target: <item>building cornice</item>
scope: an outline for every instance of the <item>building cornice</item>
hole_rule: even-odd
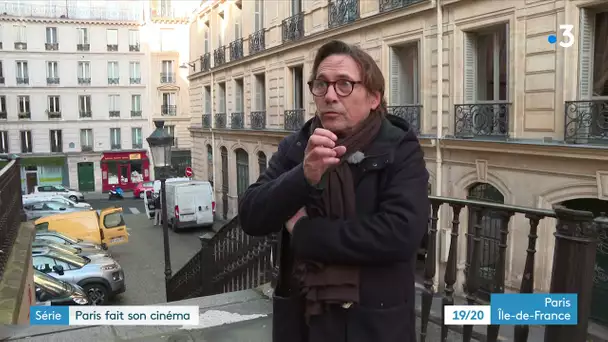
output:
[[[11,22],[38,23],[46,24],[50,23],[57,24],[88,25],[109,26],[143,26],[145,22],[141,21],[120,21],[104,20],[82,19],[54,18],[45,18],[23,17],[16,17],[12,16],[0,15],[0,21]]]
[[[272,138],[283,138],[293,133],[295,133],[291,131],[279,130],[280,129],[272,130],[262,130],[240,129],[241,130],[225,128],[225,129],[214,128],[214,129],[199,127],[194,127],[190,126],[189,129],[192,135],[198,135],[202,136],[208,134],[214,133],[222,135],[235,136],[261,137]]]

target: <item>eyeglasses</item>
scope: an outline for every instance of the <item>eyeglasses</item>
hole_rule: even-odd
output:
[[[308,83],[310,91],[314,96],[321,97],[326,95],[328,91],[330,85],[333,85],[335,91],[338,96],[345,97],[350,95],[354,90],[355,85],[363,82],[358,81],[340,80],[332,82],[317,79],[309,82]]]

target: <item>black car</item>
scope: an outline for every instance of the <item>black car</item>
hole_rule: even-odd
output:
[[[37,305],[50,305],[54,306],[59,305],[91,305],[91,302],[86,294],[81,287],[66,282],[55,278],[49,275],[35,269],[34,272],[34,280]]]

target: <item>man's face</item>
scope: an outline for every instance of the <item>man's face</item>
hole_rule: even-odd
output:
[[[320,64],[317,72],[316,79],[327,82],[339,82],[336,84],[329,84],[327,88],[327,93],[323,96],[313,96],[315,101],[318,115],[324,128],[330,130],[340,137],[349,134],[356,125],[367,118],[371,110],[377,108],[380,102],[380,96],[378,93],[374,94],[369,93],[362,83],[356,83],[361,81],[361,71],[358,65],[352,57],[345,55],[332,55],[323,60]],[[352,85],[352,93],[347,94],[350,90],[350,85]]]

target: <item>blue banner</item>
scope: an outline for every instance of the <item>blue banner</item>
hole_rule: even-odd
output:
[[[541,293],[535,293],[533,294],[491,294],[490,306],[491,308],[491,325],[576,325],[578,322],[578,309],[577,294]]]
[[[30,306],[30,325],[69,325],[69,320],[70,312],[68,306]]]

